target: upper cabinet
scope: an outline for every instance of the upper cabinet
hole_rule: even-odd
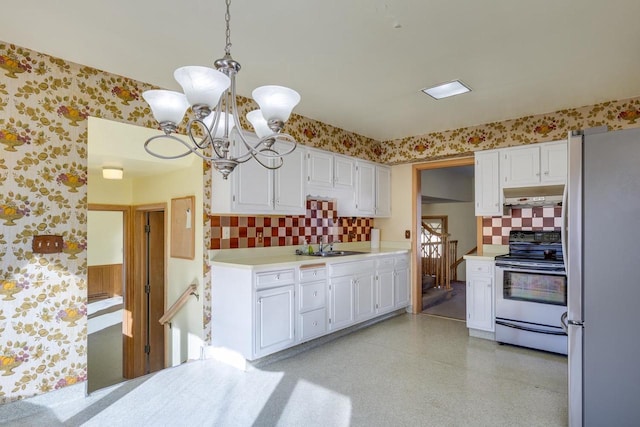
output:
[[[499,165],[500,153],[496,150],[490,150],[475,153],[475,166],[474,170],[475,180],[475,216],[497,216],[502,215],[502,193],[500,185]]]
[[[530,186],[542,184],[560,184],[566,182],[567,168],[567,146],[566,141],[553,142],[505,149],[501,150],[500,167],[501,182],[503,188]]]
[[[503,188],[510,188],[565,184],[567,176],[567,144],[565,140],[493,150],[475,152],[475,216],[502,216]]]
[[[307,152],[307,182],[306,194],[313,197],[333,198],[337,200],[338,214],[342,216],[390,216],[390,204],[391,171],[389,167],[339,154],[335,154],[321,150],[309,148]]]
[[[222,179],[221,174],[213,173],[212,204],[212,212],[217,213],[283,214],[297,214],[304,215],[306,211],[305,200],[305,149],[299,145],[295,151],[283,158],[283,164],[280,168],[273,170],[265,168],[253,159],[239,165],[229,176],[227,180]],[[276,142],[276,149],[285,153],[290,145],[284,142]],[[261,161],[273,164],[275,160],[261,159]],[[249,139],[254,141],[258,138],[250,135]],[[231,150],[238,150],[237,143]]]

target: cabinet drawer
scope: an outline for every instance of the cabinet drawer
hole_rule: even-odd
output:
[[[493,271],[494,263],[490,262],[474,261],[468,261],[467,267],[467,271],[471,274],[484,274],[493,276]]]
[[[326,267],[316,268],[304,268],[300,267],[300,283],[322,280],[326,280]]]
[[[268,272],[260,273],[256,273],[256,287],[257,289],[269,287],[285,285],[294,283],[295,279],[294,270],[284,270]]]
[[[302,341],[325,334],[326,330],[326,309],[324,308],[315,310],[300,315],[301,322],[300,323],[300,340]]]
[[[304,284],[301,284],[300,299],[300,311],[303,312],[319,308],[324,307],[326,303],[326,296],[325,292],[326,286],[326,281],[322,281]]]
[[[386,258],[382,258],[378,259],[376,264],[377,270],[392,270],[394,266],[395,261],[393,257],[384,257]]]
[[[365,260],[361,261],[331,264],[330,267],[331,271],[330,276],[335,277],[355,274],[365,272],[370,272],[374,270],[374,260]]]

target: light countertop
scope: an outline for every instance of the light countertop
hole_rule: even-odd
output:
[[[409,248],[402,245],[387,244],[375,249],[370,248],[369,242],[359,242],[355,243],[342,243],[334,245],[334,250],[357,251],[363,253],[352,255],[329,257],[317,257],[306,255],[296,255],[294,251],[300,247],[293,246],[262,248],[215,250],[208,251],[212,266],[218,266],[250,269],[263,267],[276,268],[293,267],[311,264],[323,264],[361,260],[370,257],[409,253]]]
[[[510,251],[508,245],[483,245],[483,255],[464,255],[463,259],[472,260],[485,260],[490,261],[494,260],[496,256],[506,254]]]

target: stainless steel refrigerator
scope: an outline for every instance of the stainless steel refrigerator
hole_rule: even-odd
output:
[[[567,214],[568,227],[566,240],[568,255],[568,300],[569,426],[640,426],[640,129],[610,131],[600,130],[577,132],[569,136],[569,168]]]

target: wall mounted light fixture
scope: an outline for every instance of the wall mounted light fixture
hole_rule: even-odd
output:
[[[104,179],[106,179],[119,180],[123,178],[123,170],[122,168],[112,167],[103,167],[102,170],[102,175]]]

